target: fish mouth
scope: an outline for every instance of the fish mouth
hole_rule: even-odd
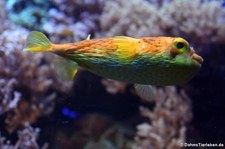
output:
[[[200,64],[204,63],[203,62],[203,58],[197,54],[196,53],[194,49],[192,47],[191,49],[191,57]]]
[[[204,63],[203,62],[203,58],[195,53],[192,55],[192,56],[194,60],[195,60],[200,64]]]

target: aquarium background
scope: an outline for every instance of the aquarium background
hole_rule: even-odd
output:
[[[225,1],[219,0],[128,0],[81,0],[0,0],[0,11],[0,149],[7,149],[130,149],[177,149],[184,148],[183,143],[198,143],[225,144],[225,122],[224,118],[225,108],[225,31]],[[53,43],[64,43],[85,40],[89,34],[94,38],[101,38],[122,35],[134,37],[151,36],[177,36],[187,39],[200,55],[205,59],[201,70],[196,77],[186,84],[180,86],[154,87],[155,99],[150,100],[142,99],[135,94],[132,84],[111,80],[97,76],[81,68],[73,81],[65,81],[57,77],[53,62],[55,58],[51,53],[31,53],[22,51],[28,32],[35,30],[45,33]],[[196,148],[213,148],[201,146]],[[212,147],[221,149],[225,147]]]

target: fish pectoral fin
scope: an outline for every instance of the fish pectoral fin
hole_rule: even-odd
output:
[[[154,95],[153,91],[153,87],[151,85],[147,85],[135,84],[134,87],[137,94],[140,98],[146,101],[153,101]]]
[[[117,46],[118,46],[117,51],[118,56],[121,58],[131,58],[133,57],[138,53],[136,52],[137,48],[137,40],[133,38],[124,36],[118,36],[114,37],[114,40]]]
[[[58,58],[54,60],[54,64],[55,66],[56,72],[59,77],[60,78],[64,81],[68,81],[72,80],[77,72],[78,68],[78,64],[76,62],[69,60],[67,60],[62,58]]]

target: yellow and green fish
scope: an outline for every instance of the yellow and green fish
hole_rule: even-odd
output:
[[[70,61],[76,62],[71,71],[65,71],[74,76],[78,65],[100,76],[111,79],[137,84],[142,84],[136,89],[141,90],[146,90],[141,87],[146,88],[146,85],[157,85],[161,86],[182,84],[190,80],[200,69],[203,61],[202,57],[196,54],[193,48],[190,47],[188,42],[182,38],[176,37],[152,37],[134,38],[123,36],[118,36],[109,38],[95,39],[92,40],[88,39],[79,42],[63,44],[52,44],[47,37],[42,32],[33,31],[28,35],[25,50],[35,52],[49,52],[54,53]]]

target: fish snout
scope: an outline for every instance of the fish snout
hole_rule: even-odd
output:
[[[192,47],[191,50],[191,57],[195,60],[200,64],[204,63],[203,62],[203,58],[197,54],[196,53],[194,49]]]
[[[203,62],[203,58],[195,53],[191,56],[199,63],[202,64]]]

